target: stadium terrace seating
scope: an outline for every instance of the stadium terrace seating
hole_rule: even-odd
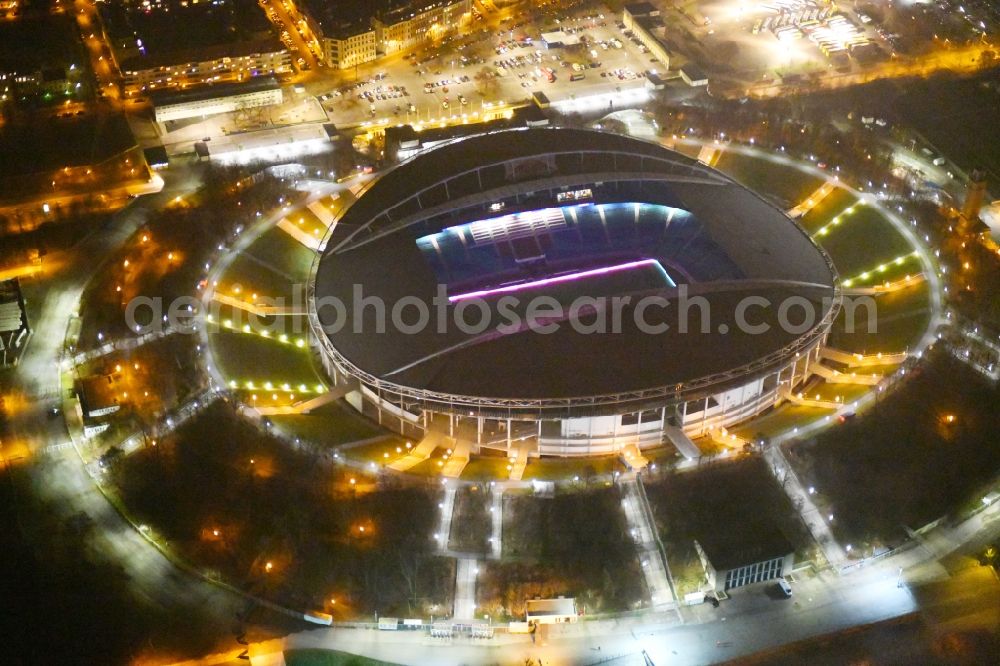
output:
[[[440,282],[449,285],[449,292],[486,287],[530,276],[537,277],[540,268],[549,273],[583,270],[629,260],[650,258],[659,260],[677,282],[701,282],[742,277],[738,268],[704,232],[697,220],[686,211],[661,205],[641,203],[587,204],[542,209],[470,222],[418,238],[416,242]]]

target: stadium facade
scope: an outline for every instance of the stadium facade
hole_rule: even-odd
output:
[[[309,316],[313,343],[330,378],[348,391],[348,402],[386,426],[416,439],[431,430],[484,447],[507,451],[529,442],[535,455],[617,454],[630,444],[645,449],[727,428],[769,409],[808,378],[841,305],[836,272],[829,258],[796,223],[763,198],[713,169],[661,146],[609,133],[549,128],[493,132],[462,139],[415,156],[368,184],[333,225],[312,270]],[[562,314],[549,317],[545,334],[524,325],[538,298],[560,306]],[[517,316],[518,326],[460,327],[453,322],[497,322]],[[386,322],[397,303],[405,330]],[[416,303],[427,304],[432,321],[420,323]],[[331,298],[347,307],[327,307]]]

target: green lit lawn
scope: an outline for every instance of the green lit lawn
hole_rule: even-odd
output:
[[[312,211],[304,206],[303,207],[290,213],[287,217],[288,221],[305,233],[315,238],[323,238],[327,232],[327,228]]]
[[[461,477],[464,480],[494,480],[507,479],[509,475],[507,468],[508,461],[506,457],[489,453],[474,455],[462,472]]]
[[[233,379],[242,385],[248,380],[258,384],[269,381],[279,385],[286,382],[294,386],[305,383],[310,389],[325,382],[313,365],[308,348],[301,349],[294,346],[263,338],[255,335],[223,331],[210,334],[210,341],[219,370],[227,380]]]
[[[804,398],[833,401],[840,397],[841,403],[849,403],[861,397],[871,390],[871,386],[848,384],[839,384],[822,381],[804,391]],[[854,370],[859,374],[878,374],[879,370],[871,368],[858,368]]]
[[[240,254],[233,260],[220,279],[219,289],[225,294],[238,297],[249,298],[251,293],[256,293],[261,297],[277,298],[283,296],[290,304],[295,281],[291,276],[283,273],[272,264],[268,263],[263,264],[252,259],[248,255]],[[234,288],[238,284],[240,288],[240,293],[236,295]]]
[[[922,273],[921,265],[917,257],[912,255],[889,262],[881,263],[862,273],[853,275],[841,275],[845,288],[854,288],[875,286],[898,281]]]
[[[541,480],[566,480],[578,476],[583,480],[596,475],[606,475],[616,471],[625,471],[626,468],[617,455],[577,458],[551,458],[547,457],[535,458],[530,458],[522,478],[526,480],[536,479]]]
[[[213,300],[210,305],[209,314],[211,318],[209,322],[209,331],[217,331],[224,328],[229,329],[242,330],[245,325],[249,324],[253,332],[260,334],[267,334],[276,341],[280,343],[282,334],[294,344],[299,339],[308,340],[310,329],[307,315],[293,315],[263,316],[229,305]]]
[[[806,214],[799,218],[798,222],[808,233],[813,234],[858,200],[854,195],[843,189],[837,188]]]
[[[785,403],[762,416],[746,423],[734,431],[737,436],[743,439],[751,440],[760,435],[771,437],[781,434],[792,428],[807,425],[830,414],[830,409],[801,406],[789,403]]]
[[[825,235],[817,235],[816,240],[830,255],[841,277],[845,279],[876,268],[880,264],[911,253],[913,249],[908,242],[879,211],[867,206],[858,206],[854,212],[841,218],[840,224],[829,229]]]
[[[392,440],[379,443],[378,457],[384,451],[394,451],[398,443],[397,438],[359,414],[348,405],[338,401],[323,406],[307,414],[295,415],[278,415],[270,418],[279,431],[306,441],[333,446],[385,436]],[[351,448],[349,457],[355,457],[359,449]]]
[[[764,195],[768,195],[787,203],[790,208],[806,198],[822,184],[823,180],[794,168],[767,162],[757,158],[727,151],[722,154],[715,167],[730,176],[747,187]]]
[[[304,282],[308,277],[313,260],[316,256],[315,252],[304,246],[284,231],[276,227],[262,234],[248,249],[246,253],[262,260],[296,279]]]
[[[846,312],[842,311],[831,331],[829,346],[849,352],[857,352],[866,354],[903,352],[918,341],[930,322],[929,289],[925,282],[899,291],[880,295],[875,301],[877,316],[873,333],[869,333],[869,318],[865,307],[856,307],[855,320],[852,333],[846,330]]]

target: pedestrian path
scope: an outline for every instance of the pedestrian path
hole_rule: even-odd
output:
[[[842,372],[826,366],[821,363],[817,363],[809,365],[809,370],[813,373],[823,378],[829,383],[851,384],[873,386],[877,385],[884,377],[880,374],[859,374],[855,371],[846,372]]]
[[[822,515],[803,486],[789,463],[779,445],[772,445],[765,450],[764,457],[776,479],[800,514],[805,524],[831,566],[840,567],[847,559],[846,553],[834,536],[828,524],[829,517]]]
[[[630,474],[621,481],[622,497],[622,505],[631,535],[636,544],[643,573],[653,608],[661,608],[675,602],[666,563],[663,558],[658,545],[651,513],[635,476]]]
[[[306,400],[297,402],[293,405],[270,407],[258,407],[254,408],[257,413],[262,416],[287,415],[307,414],[312,411],[343,397],[356,388],[353,384],[343,384],[331,389],[322,395]]]
[[[457,621],[474,620],[476,604],[475,602],[476,582],[478,571],[478,564],[476,559],[470,558],[457,559],[453,620]]]
[[[503,495],[503,488],[494,484],[491,488],[491,501],[489,510],[491,522],[491,535],[489,539],[491,551],[491,557],[496,560],[500,560],[502,553]]]
[[[447,441],[446,435],[432,431],[428,431],[420,442],[409,452],[404,456],[388,465],[390,469],[399,472],[407,471],[422,462],[428,459],[439,446],[444,446]]]
[[[704,144],[701,148],[697,160],[702,163],[708,166],[715,166],[722,153],[721,147],[709,144]]]
[[[443,552],[448,550],[452,520],[454,509],[456,490],[456,484],[446,484],[442,500],[439,504],[439,508],[440,512],[438,529],[435,535],[439,551]]]
[[[836,184],[829,180],[826,181],[803,201],[788,211],[787,215],[792,218],[797,218],[803,216],[811,210],[836,189]]]
[[[458,478],[468,463],[471,455],[471,443],[466,440],[457,440],[442,470],[442,475],[447,478]]]

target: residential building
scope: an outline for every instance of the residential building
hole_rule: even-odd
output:
[[[379,56],[391,54],[420,44],[430,39],[440,37],[459,27],[471,12],[471,0],[379,0],[352,8],[324,0],[300,0],[298,6],[311,30],[321,42],[325,61],[328,66],[339,69],[346,69],[376,60]]]
[[[440,38],[449,31],[458,27],[471,14],[471,0],[436,0],[429,2],[425,1],[406,2],[379,12],[372,21],[375,30],[380,53],[387,55],[418,45],[428,40]]]
[[[123,79],[124,92],[129,96],[164,88],[182,88],[212,82],[241,81],[257,76],[291,73],[292,67],[291,56],[277,37],[272,26],[254,0],[218,0],[217,2],[192,4],[171,2],[149,6],[99,3],[102,26]]]

